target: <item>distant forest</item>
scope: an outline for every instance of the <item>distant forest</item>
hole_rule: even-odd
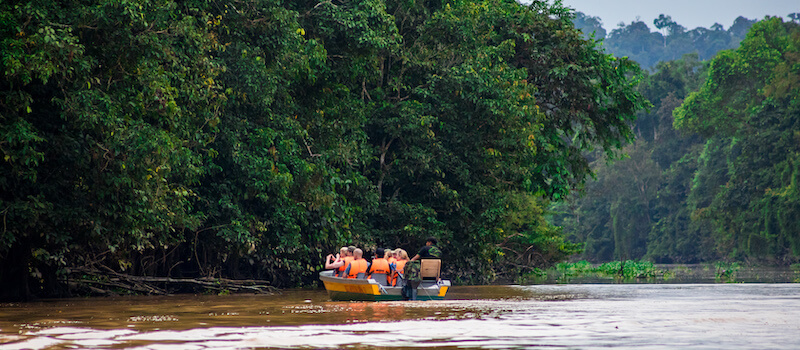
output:
[[[676,262],[687,263],[725,259],[789,264],[797,262],[800,249],[800,109],[800,14],[789,14],[790,22],[770,17],[755,23],[740,16],[728,30],[717,24],[710,29],[698,28],[689,31],[662,15],[653,22],[663,33],[650,31],[642,21],[612,30],[603,41],[603,47],[617,56],[628,56],[649,68],[636,88],[653,104],[648,110],[639,113],[634,126],[636,141],[624,149],[623,160],[612,162],[599,155],[592,165],[596,178],[585,186],[583,195],[553,205],[553,222],[564,229],[570,239],[584,244],[585,250],[575,258],[601,262],[617,259],[646,259],[664,263]],[[576,13],[575,25],[599,40],[606,35],[597,18]]]
[[[609,32],[604,28],[600,18],[591,16],[577,11],[573,21],[576,27],[583,32],[585,37],[603,41],[603,47],[609,52],[618,57],[626,56],[637,62],[644,68],[653,69],[659,63],[679,59],[685,54],[696,53],[701,61],[713,58],[719,51],[737,47],[745,37],[749,29],[756,21],[739,16],[726,30],[722,24],[716,23],[710,28],[698,27],[690,30],[676,22],[670,16],[662,14],[651,23],[658,31],[652,31],[646,23],[638,20],[625,25],[621,22],[618,27]]]

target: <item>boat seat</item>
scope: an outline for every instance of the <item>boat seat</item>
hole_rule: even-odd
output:
[[[366,274],[364,273],[358,273],[356,277],[356,279],[366,279]]]
[[[428,279],[438,280],[440,278],[441,260],[439,259],[421,259],[420,275],[423,280]]]
[[[377,283],[382,285],[385,286],[389,286],[386,273],[373,273],[371,276],[372,279],[376,280]]]

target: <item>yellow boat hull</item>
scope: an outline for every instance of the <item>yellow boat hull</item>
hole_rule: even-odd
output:
[[[333,271],[324,271],[320,273],[320,277],[332,301],[382,301],[403,300],[401,293],[402,287],[382,286],[373,279],[351,279],[336,277],[333,275]],[[446,280],[441,280],[437,282],[433,281],[424,281],[417,289],[417,300],[443,300],[450,286],[450,282]]]

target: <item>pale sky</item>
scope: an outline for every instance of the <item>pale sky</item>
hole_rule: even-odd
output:
[[[603,23],[603,27],[609,32],[617,27],[621,21],[628,25],[638,17],[655,31],[653,20],[663,13],[672,17],[674,21],[690,30],[699,27],[709,28],[716,22],[721,23],[726,30],[739,15],[751,19],[761,20],[767,15],[778,16],[788,19],[787,15],[791,13],[800,12],[800,0],[665,0],[661,1],[639,0],[562,0],[564,5],[591,16],[600,17]]]

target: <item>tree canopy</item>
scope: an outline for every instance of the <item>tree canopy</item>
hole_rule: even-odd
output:
[[[745,36],[749,28],[755,21],[741,16],[736,19],[727,30],[719,23],[714,24],[711,28],[698,27],[690,30],[676,22],[668,15],[662,14],[652,22],[657,30],[652,32],[647,23],[637,20],[627,24],[622,23],[617,27],[608,32],[602,27],[602,23],[598,17],[591,16],[578,12],[574,21],[576,27],[582,30],[587,38],[593,33],[596,40],[603,40],[603,44],[606,50],[618,57],[629,57],[645,68],[654,69],[658,63],[680,59],[684,54],[698,53],[700,60],[709,60],[722,50],[735,48]]]
[[[0,207],[4,225],[0,240],[0,278],[6,297],[65,294],[71,266],[93,266],[149,276],[201,276],[266,279],[281,287],[314,282],[323,257],[343,244],[416,248],[431,234],[442,241],[449,274],[466,281],[484,281],[512,269],[547,265],[578,250],[543,218],[548,201],[562,199],[592,172],[584,152],[595,149],[610,154],[632,139],[631,121],[646,102],[635,89],[639,73],[636,63],[612,57],[575,30],[571,11],[539,0],[526,7],[510,0],[460,1],[391,1],[369,0],[308,2],[127,0],[111,2],[61,2],[32,0],[0,4],[0,40],[3,44],[0,90]]]
[[[793,22],[784,22],[777,17],[756,23],[737,50],[721,52],[710,64],[707,80],[700,90],[689,95],[683,105],[675,111],[675,126],[680,130],[696,132],[709,138],[700,159],[721,158],[718,165],[708,161],[699,164],[694,186],[704,186],[711,190],[701,198],[689,195],[690,204],[696,219],[707,221],[711,226],[715,235],[718,250],[736,258],[750,256],[790,260],[800,256],[800,238],[798,228],[800,216],[800,199],[797,184],[800,173],[800,103],[800,72],[796,69],[800,63],[800,25]],[[702,176],[714,172],[715,176]]]
[[[572,240],[586,242],[584,257],[595,260],[607,260],[617,258],[647,258],[662,262],[693,262],[724,259],[793,263],[800,258],[798,227],[800,208],[797,184],[800,168],[797,157],[800,145],[798,99],[800,95],[800,76],[797,72],[800,43],[800,24],[775,18],[768,18],[753,25],[738,49],[722,51],[707,63],[699,62],[697,56],[685,56],[679,60],[659,63],[654,73],[646,76],[638,90],[655,105],[650,112],[641,114],[634,129],[638,137],[636,143],[625,148],[629,158],[610,165],[603,160],[596,162],[597,181],[588,183],[585,197],[560,205],[554,222],[562,226]]]

